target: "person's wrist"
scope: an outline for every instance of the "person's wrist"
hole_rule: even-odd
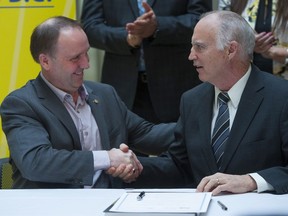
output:
[[[134,35],[128,34],[127,39],[128,44],[132,47],[135,48],[139,48],[141,44],[142,40],[141,38]]]

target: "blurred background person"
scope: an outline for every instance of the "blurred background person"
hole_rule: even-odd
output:
[[[119,0],[85,0],[83,6],[81,20],[88,37],[91,46],[105,51],[102,72],[102,82],[114,86],[116,90],[129,109],[147,120],[156,123],[177,121],[179,114],[179,108],[180,98],[183,92],[201,83],[197,73],[191,62],[188,61],[187,57],[190,51],[193,29],[202,13],[212,10],[212,0],[184,0],[180,1],[170,0],[148,0],[147,3],[138,0],[131,0],[127,1]]]
[[[231,10],[243,16],[255,30],[255,37],[254,62],[260,69],[267,72],[276,74],[288,80],[288,70],[287,66],[288,62],[288,27],[287,23],[288,19],[288,6],[287,1],[283,0],[245,0],[241,1],[231,0],[219,0],[219,10]]]

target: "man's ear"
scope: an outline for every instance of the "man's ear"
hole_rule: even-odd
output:
[[[46,71],[49,70],[50,66],[50,58],[45,54],[41,53],[39,56],[39,62],[40,64]]]
[[[231,41],[229,46],[227,50],[228,58],[231,59],[236,55],[238,48],[239,44],[235,41]]]

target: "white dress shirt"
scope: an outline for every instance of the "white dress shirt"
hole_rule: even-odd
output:
[[[233,126],[233,124],[238,107],[241,97],[251,72],[251,65],[248,70],[244,76],[236,83],[234,85],[231,89],[227,92],[230,98],[228,105],[230,121],[230,131]],[[257,173],[250,173],[249,175],[254,179],[257,185],[257,192],[259,193],[265,191],[270,191],[275,189],[267,182],[266,182],[264,178]],[[218,113],[218,102],[217,104],[218,95],[221,91],[217,88],[215,86],[215,95],[213,111],[213,115],[211,131],[211,136],[212,138],[213,129]]]

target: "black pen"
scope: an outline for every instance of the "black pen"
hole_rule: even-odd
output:
[[[229,209],[222,203],[223,202],[218,201],[217,202],[220,206],[222,209],[222,210],[226,210],[225,211]]]
[[[145,195],[145,192],[143,190],[137,197],[138,202],[139,201],[142,200]]]

